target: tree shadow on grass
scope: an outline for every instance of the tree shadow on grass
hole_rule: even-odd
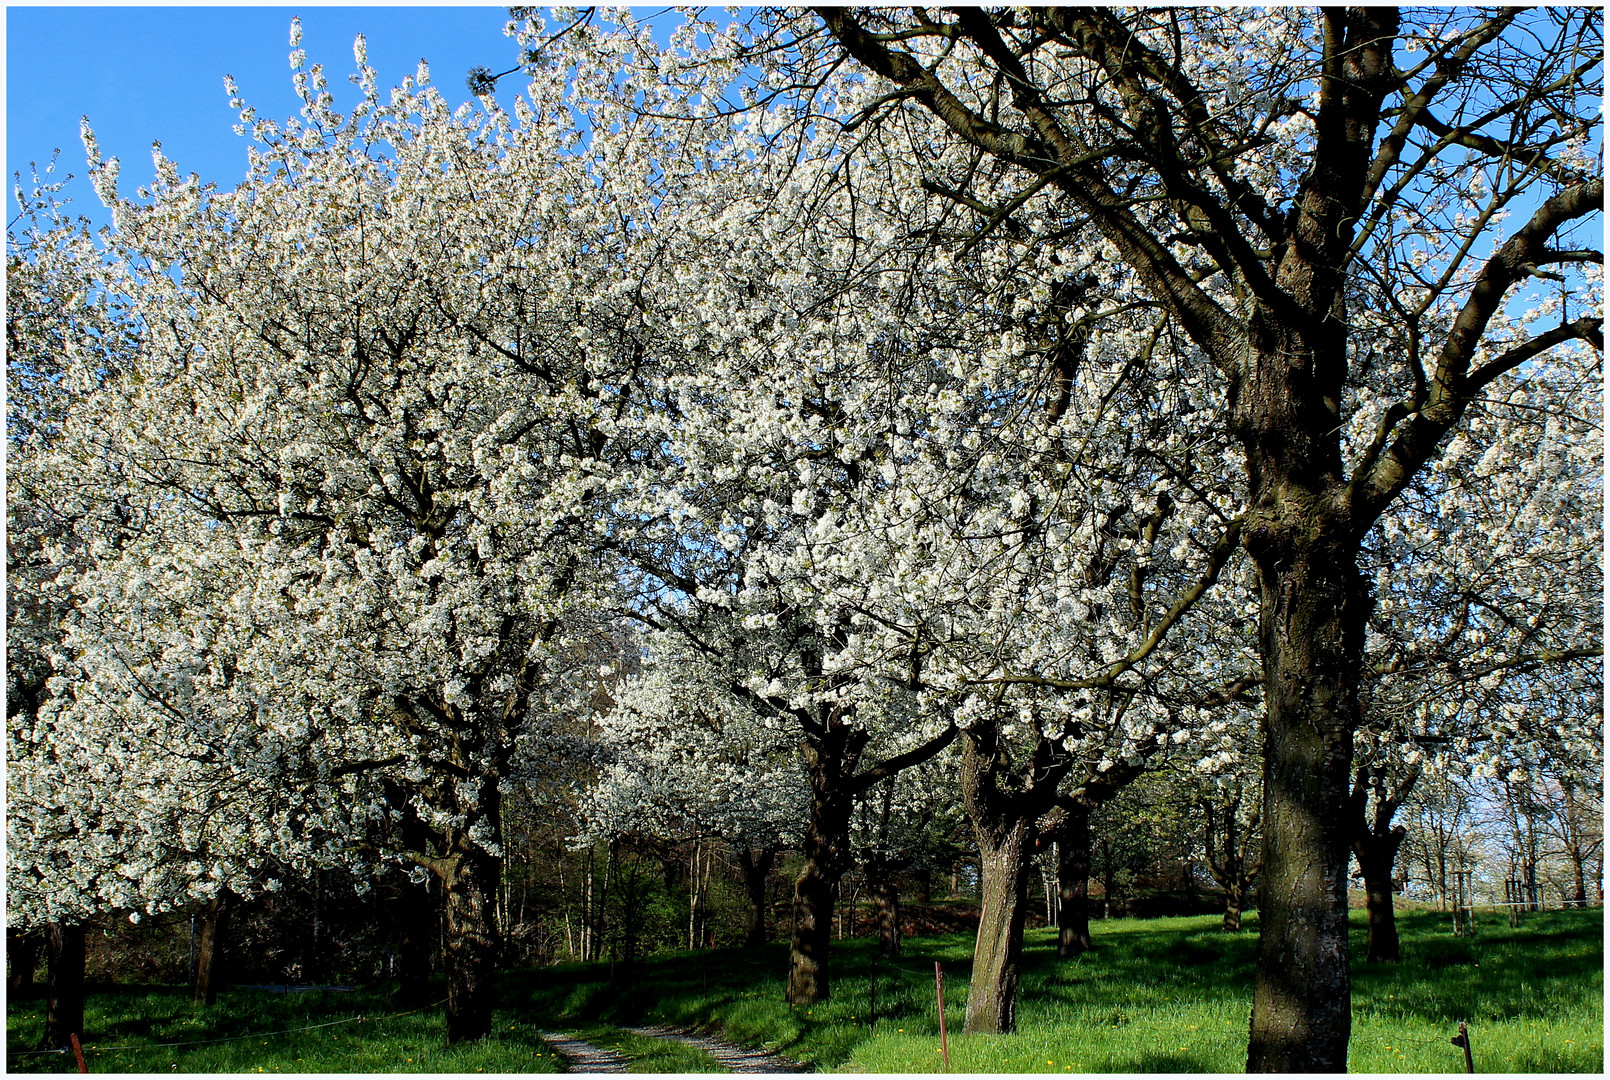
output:
[[[1114,1072],[1123,1073],[1158,1074],[1193,1073],[1203,1073],[1215,1071],[1194,1059],[1171,1053],[1144,1053],[1128,1061],[1115,1062]]]

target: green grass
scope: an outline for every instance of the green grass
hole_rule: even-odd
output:
[[[781,1001],[787,957],[784,946],[671,954],[632,966],[568,965],[507,974],[493,1040],[446,1049],[440,1010],[195,1047],[110,1051],[98,1047],[223,1038],[394,1013],[380,994],[274,995],[258,991],[230,990],[211,1010],[197,1007],[179,990],[143,988],[92,993],[86,1017],[92,1071],[557,1072],[560,1063],[538,1032],[563,1031],[634,1058],[633,1072],[719,1071],[695,1048],[620,1032],[614,1025],[664,1023],[721,1030],[732,1040],[781,1052],[825,1070],[883,1072],[940,1071],[932,962],[944,964],[951,1067],[954,1072],[1239,1072],[1243,1066],[1256,933],[1224,934],[1213,917],[1095,922],[1093,952],[1059,962],[1049,930],[1028,933],[1016,1035],[961,1036],[972,942],[968,934],[909,940],[901,961],[877,961],[877,1025],[871,1024],[872,941],[834,942],[832,1001],[792,1008]],[[1485,916],[1474,939],[1453,939],[1445,916],[1417,911],[1400,916],[1405,962],[1395,965],[1354,964],[1354,1018],[1349,1067],[1364,1072],[1463,1072],[1463,1055],[1447,1040],[1467,1020],[1478,1072],[1601,1072],[1603,1068],[1603,911],[1595,909],[1531,915],[1519,930]],[[27,998],[8,1005],[8,1052],[33,1048],[42,1024],[40,999]],[[8,1058],[11,1071],[74,1071],[70,1056]],[[1355,924],[1354,956],[1363,956],[1362,913]]]
[[[561,1061],[539,1035],[540,1026],[507,1010],[494,1014],[496,1038],[450,1048],[445,1045],[444,1023],[440,1007],[402,1015],[383,995],[367,992],[282,995],[243,989],[225,990],[214,1007],[196,1006],[182,989],[143,987],[94,989],[86,1000],[86,1059],[91,1072],[394,1072],[399,1073],[560,1072]],[[10,1072],[77,1072],[72,1055],[8,1056],[35,1047],[43,1031],[43,1000],[32,997],[8,1003],[7,1067]],[[153,1045],[220,1039],[231,1041],[167,1047]]]
[[[781,1002],[785,949],[674,954],[611,978],[605,965],[573,965],[510,976],[507,992],[534,1014],[555,1017],[554,1023],[669,1023],[720,1028],[734,1041],[773,1049],[824,1069],[875,1072],[939,1071],[941,1067],[934,999],[933,961],[944,964],[951,1070],[961,1072],[1239,1072],[1244,1068],[1257,924],[1237,935],[1222,933],[1215,917],[1095,922],[1091,954],[1059,962],[1050,930],[1028,933],[1016,1035],[1001,1037],[961,1035],[972,941],[968,935],[909,940],[900,962],[878,962],[877,1026],[870,1025],[871,940],[834,942],[832,1001],[793,1008]],[[1354,1019],[1349,1068],[1367,1072],[1462,1072],[1463,1054],[1449,1043],[1461,1020],[1468,1021],[1477,1069],[1484,1072],[1602,1072],[1603,1068],[1603,911],[1595,909],[1530,915],[1521,930],[1486,915],[1473,939],[1453,939],[1446,917],[1433,912],[1405,912],[1399,919],[1405,961],[1392,966],[1354,962]],[[1364,954],[1363,914],[1355,913],[1354,957]]]

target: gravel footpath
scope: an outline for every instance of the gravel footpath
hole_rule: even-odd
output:
[[[566,1059],[568,1071],[587,1073],[625,1073],[629,1064],[629,1059],[613,1051],[605,1050],[583,1041],[555,1033],[541,1032],[542,1038],[552,1046]]]
[[[806,1066],[783,1056],[756,1049],[751,1049],[718,1039],[664,1026],[632,1027],[624,1029],[640,1035],[677,1041],[696,1048],[708,1054],[717,1062],[733,1073],[787,1073],[808,1071]]]

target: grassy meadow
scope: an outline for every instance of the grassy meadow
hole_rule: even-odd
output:
[[[723,1030],[733,1041],[766,1046],[826,1071],[941,1072],[932,963],[943,964],[952,1072],[1238,1072],[1243,1068],[1256,930],[1224,934],[1213,916],[1093,923],[1095,950],[1073,961],[1058,961],[1051,930],[1029,930],[1015,1036],[962,1036],[971,935],[909,939],[899,961],[877,960],[869,938],[834,943],[833,1000],[807,1007],[782,1003],[786,948],[678,953],[633,965],[575,964],[507,974],[494,1039],[463,1048],[445,1049],[439,1009],[385,1019],[395,1010],[378,991],[284,996],[244,990],[227,991],[211,1009],[196,1007],[180,990],[145,988],[92,993],[86,1021],[91,1071],[293,1072],[297,1071],[478,1072],[556,1071],[561,1065],[540,1037],[541,1030],[566,1031],[634,1058],[633,1072],[709,1071],[713,1066],[696,1050],[619,1031],[614,1025],[665,1023]],[[1603,1072],[1603,910],[1529,914],[1523,928],[1509,929],[1498,916],[1480,916],[1475,938],[1452,938],[1446,917],[1430,911],[1401,914],[1404,961],[1396,965],[1354,964],[1354,1023],[1349,1067],[1362,1072],[1462,1072],[1463,1054],[1448,1042],[1461,1020],[1468,1021],[1477,1072]],[[41,1032],[41,1001],[31,997],[8,1005],[8,1053],[31,1049]],[[315,1030],[188,1047],[112,1050],[101,1048],[228,1037],[329,1023]],[[71,1057],[7,1057],[11,1071],[73,1071]],[[1363,954],[1363,913],[1356,914],[1355,957]]]

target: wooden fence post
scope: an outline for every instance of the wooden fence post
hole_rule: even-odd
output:
[[[1463,1049],[1467,1073],[1471,1074],[1475,1073],[1469,1038],[1467,1022],[1460,1021],[1458,1028],[1458,1035],[1450,1039],[1451,1043]]]

